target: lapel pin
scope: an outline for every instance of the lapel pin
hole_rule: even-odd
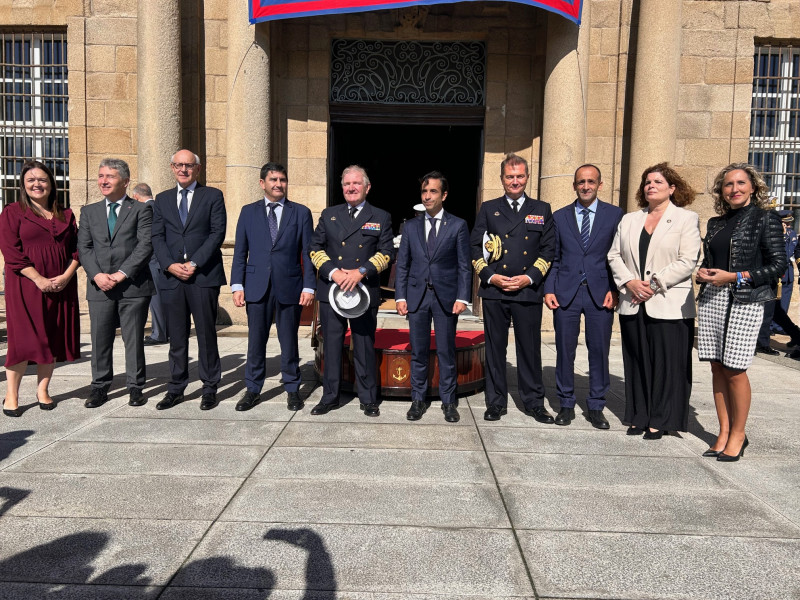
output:
[[[329,219],[332,221],[336,221],[336,217],[334,216],[333,216]]]
[[[495,216],[500,216],[500,213],[499,212],[495,212],[494,215]]]

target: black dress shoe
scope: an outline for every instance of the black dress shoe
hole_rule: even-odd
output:
[[[84,405],[87,408],[96,408],[102,406],[108,399],[106,390],[99,388],[92,388],[89,397],[86,401]]]
[[[415,421],[420,419],[427,409],[427,405],[424,401],[414,400],[406,415],[407,420],[411,421]]]
[[[202,410],[210,410],[216,407],[218,403],[217,396],[215,392],[211,392],[202,394],[200,408]]]
[[[704,457],[718,457],[722,452],[723,451],[716,450],[712,450],[710,447],[709,449],[705,451],[702,455]]]
[[[338,408],[338,404],[330,403],[326,403],[320,402],[312,408],[311,413],[313,415],[321,415],[326,414],[332,410]]]
[[[758,345],[755,349],[756,354],[760,353],[762,354],[775,356],[780,354],[779,351],[773,349],[769,346],[764,346]]]
[[[442,405],[442,410],[444,414],[445,421],[453,423],[459,421],[460,416],[456,407],[455,403],[447,403]]]
[[[156,406],[156,410],[163,410],[172,408],[183,401],[184,397],[182,393],[177,393],[167,392],[164,397]]]
[[[502,415],[507,415],[507,408],[496,405],[490,405],[487,409],[484,414],[484,420],[489,421],[499,421]]]
[[[363,410],[365,416],[376,417],[380,415],[379,407],[378,403],[365,404],[361,403],[360,406],[361,410]]]
[[[143,393],[141,389],[135,388],[131,388],[129,392],[129,400],[128,405],[136,407],[142,406],[147,403],[147,399],[143,397]]]
[[[632,425],[630,426],[629,426],[626,432],[626,435],[631,436],[638,436],[643,434],[644,430]]]
[[[790,352],[788,352],[785,356],[792,359],[796,360],[800,360],[800,348],[795,348]]]
[[[168,343],[167,340],[161,340],[155,339],[150,336],[146,336],[143,341],[143,345],[147,346],[162,345]]]
[[[254,407],[260,398],[260,394],[254,393],[256,392],[246,391],[242,398],[238,401],[235,407],[235,411],[245,411],[249,410]]]
[[[587,419],[589,420],[593,427],[600,429],[609,429],[610,427],[609,423],[605,417],[602,410],[593,410],[589,409]]]
[[[650,440],[657,440],[661,439],[663,435],[668,432],[662,430],[652,431],[648,430],[643,434],[643,439]]]
[[[541,423],[548,424],[553,424],[554,420],[553,416],[548,412],[544,406],[537,406],[525,410],[525,414],[526,414],[532,417],[537,421]]]
[[[304,404],[300,396],[299,392],[287,392],[287,409],[291,411],[298,411],[302,409]]]
[[[749,445],[749,441],[746,436],[738,455],[733,456],[725,454],[724,452],[720,452],[717,457],[717,461],[724,462],[735,462],[739,460],[739,458],[743,456],[745,448]]]
[[[562,407],[559,412],[554,421],[555,425],[565,426],[569,425],[575,416],[574,408],[570,408]]]
[[[51,402],[47,403],[43,403],[39,400],[37,395],[37,401],[38,405],[41,410],[48,411],[53,410],[56,406],[56,402],[51,400]]]
[[[22,410],[18,407],[14,409],[7,409],[3,406],[3,414],[8,417],[14,418],[19,417],[22,415]]]

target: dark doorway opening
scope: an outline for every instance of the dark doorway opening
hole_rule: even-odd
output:
[[[413,206],[420,202],[420,177],[433,170],[441,171],[448,180],[450,189],[444,205],[445,210],[466,220],[471,230],[476,216],[478,195],[482,166],[482,125],[406,125],[333,122],[331,140],[331,165],[328,194],[329,202],[334,205],[343,202],[340,183],[342,171],[351,164],[358,164],[366,169],[372,185],[368,202],[391,213],[393,228],[396,234],[403,220],[413,218]]]

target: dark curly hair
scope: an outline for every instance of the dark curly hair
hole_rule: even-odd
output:
[[[694,201],[696,193],[676,171],[665,162],[646,168],[641,177],[641,182],[636,194],[636,200],[639,207],[644,208],[649,205],[644,195],[644,189],[647,178],[651,173],[659,173],[663,175],[669,185],[676,187],[670,199],[677,207],[686,207]]]
[[[44,171],[49,180],[51,189],[48,198],[48,209],[53,213],[53,217],[63,222],[65,219],[62,206],[59,202],[56,183],[53,173],[44,163],[34,160],[25,162],[22,167],[19,182],[20,195],[19,196],[19,203],[23,211],[29,209],[37,215],[42,216],[37,204],[30,200],[26,191],[24,182],[26,174],[33,169],[38,169]]]
[[[719,215],[725,215],[730,209],[729,205],[722,196],[722,188],[725,176],[729,173],[736,170],[741,170],[747,173],[754,190],[751,196],[751,203],[763,209],[768,207],[769,201],[769,189],[765,181],[759,172],[751,165],[747,163],[732,163],[721,170],[716,177],[712,189],[712,193],[714,204],[714,210]]]

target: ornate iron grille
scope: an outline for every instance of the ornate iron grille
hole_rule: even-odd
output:
[[[796,217],[800,217],[800,49],[792,46],[768,46],[757,46],[754,60],[749,157],[750,162],[762,172],[773,196],[777,199],[778,206],[795,209]]]
[[[485,101],[486,48],[481,42],[438,42],[347,40],[338,39],[332,42],[330,101],[334,103],[369,103],[435,105],[483,106]]]
[[[4,206],[18,199],[18,178],[24,161],[32,159],[42,160],[54,173],[59,193],[65,206],[69,206],[68,113],[67,41],[65,33],[18,33],[0,32],[0,205]]]

